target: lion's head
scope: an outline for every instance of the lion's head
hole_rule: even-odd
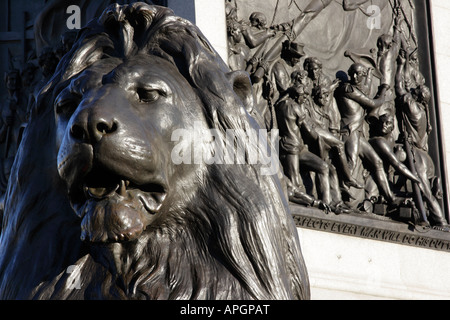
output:
[[[174,163],[171,158],[175,145],[172,134],[177,129],[200,133],[213,128],[223,140],[228,129],[243,133],[259,128],[252,109],[253,98],[248,75],[240,72],[231,72],[196,27],[166,8],[137,3],[123,6],[114,5],[80,31],[74,47],[61,61],[54,76],[41,92],[14,166],[6,203],[1,242],[0,291],[2,298],[100,299],[105,298],[195,299],[296,299],[309,297],[309,284],[296,232],[278,175],[261,175],[259,165],[251,163],[231,165],[199,163]]]
[[[143,53],[124,60],[112,58],[99,60],[73,78],[57,97],[55,102],[58,130],[58,171],[68,187],[71,202],[82,221],[82,239],[93,242],[123,241],[137,239],[146,227],[167,214],[179,195],[187,193],[184,181],[190,181],[192,172],[199,169],[192,166],[174,165],[170,155],[175,143],[171,141],[173,129],[181,127],[190,131],[205,129],[206,123],[199,97],[174,65],[160,57]],[[193,122],[205,124],[204,128],[195,127]]]

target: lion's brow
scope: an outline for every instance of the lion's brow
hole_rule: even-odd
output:
[[[120,68],[120,66],[118,66],[102,77],[102,84],[115,83],[121,83],[130,84],[131,82],[135,82],[134,78],[135,79],[142,76],[142,73],[137,71],[131,72],[125,68]]]
[[[115,68],[106,74],[102,77],[102,83],[105,84],[113,82],[117,82],[123,77],[124,73],[119,70],[121,69]]]
[[[68,86],[68,90],[73,94],[81,96],[85,93],[88,88],[98,87],[102,85],[104,76],[102,71],[88,70],[89,71],[85,71],[72,80]]]

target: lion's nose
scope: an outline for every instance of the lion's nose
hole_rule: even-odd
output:
[[[105,136],[114,134],[118,130],[118,125],[117,121],[113,119],[109,120],[102,118],[92,118],[87,121],[83,122],[75,122],[71,127],[70,133],[73,138],[77,140],[89,143],[93,143],[98,142]]]

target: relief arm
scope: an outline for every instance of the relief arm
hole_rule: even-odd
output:
[[[305,112],[301,112],[301,108],[300,105],[298,109],[300,112],[299,111],[298,113],[297,124],[299,128],[303,128],[313,140],[318,140],[319,138],[317,131],[310,123],[313,122],[306,116]]]
[[[403,55],[407,53],[402,49],[397,60],[397,70],[395,80],[395,89],[397,96],[401,97],[408,93],[406,90],[405,85],[405,81],[407,81],[406,76],[406,59]]]
[[[373,74],[373,68],[368,68],[367,72],[367,76],[365,81],[364,84],[364,91],[363,91],[366,95],[370,95],[371,90],[372,86]]]
[[[388,85],[382,85],[379,93],[377,98],[372,99],[370,98],[358,89],[356,91],[355,88],[352,92],[348,92],[345,94],[346,98],[350,99],[358,103],[362,107],[366,109],[375,109],[381,107],[384,102],[385,102],[385,96],[386,92],[389,87]]]
[[[345,11],[352,11],[357,9],[363,4],[369,1],[367,0],[343,0],[343,7]]]
[[[289,88],[290,82],[290,76],[286,69],[279,63],[276,63],[272,69],[272,74],[273,74],[276,86],[276,89],[279,91],[280,95],[285,92]]]
[[[399,46],[403,43],[402,39],[404,36],[402,37],[401,24],[404,19],[399,15],[396,15],[394,19],[394,23],[393,28],[394,32],[393,33],[393,42]]]
[[[268,30],[259,32],[255,34],[254,34],[248,29],[246,29],[243,33],[243,35],[249,48],[253,49],[254,48],[258,46],[271,37],[275,35],[276,32],[273,30]]]

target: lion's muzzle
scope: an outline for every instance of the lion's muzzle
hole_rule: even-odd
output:
[[[157,165],[162,163],[147,136],[136,125],[139,121],[138,116],[127,107],[129,102],[124,98],[125,94],[118,89],[111,86],[104,86],[93,96],[89,96],[80,103],[70,119],[58,155],[58,172],[68,186],[71,203],[77,214],[82,220],[82,239],[93,242],[129,241],[137,238],[153,220],[160,210],[166,195],[167,184],[164,178],[164,169]]]

